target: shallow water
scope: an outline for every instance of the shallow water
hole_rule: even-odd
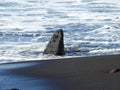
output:
[[[71,56],[73,57],[76,56],[92,56],[103,55],[120,54],[120,4],[119,0],[61,0],[7,0],[1,0],[0,3],[0,63],[13,62],[31,60],[49,59],[52,58],[63,58]],[[59,28],[64,29],[65,56],[62,57],[58,56],[44,55],[42,54],[52,34]]]

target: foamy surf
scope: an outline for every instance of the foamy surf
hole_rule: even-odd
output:
[[[111,1],[113,0],[62,0],[64,1],[58,0],[24,0],[1,0],[0,3],[0,58],[0,63],[15,62],[19,61],[48,59],[72,57],[80,56],[90,56],[103,55],[120,54],[120,15],[120,4],[119,0]],[[66,53],[64,57],[53,56],[49,55],[44,55],[42,54],[51,36],[54,32],[56,30],[60,28],[64,30],[65,53]]]

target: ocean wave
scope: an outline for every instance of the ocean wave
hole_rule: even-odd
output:
[[[58,29],[63,29],[64,31],[65,54],[64,58],[68,56],[90,56],[116,54],[120,53],[119,47],[120,41],[120,9],[120,5],[119,0],[114,0],[114,2],[111,0],[62,0],[64,1],[58,0],[6,0],[2,1],[0,1],[0,54],[1,60],[0,58],[0,63],[9,62],[29,60],[35,59],[52,58],[61,58],[56,56],[44,55],[42,54],[53,33]]]

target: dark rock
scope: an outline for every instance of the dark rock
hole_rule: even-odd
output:
[[[120,69],[116,68],[116,69],[109,70],[111,71],[108,73],[112,74],[115,73],[120,72]]]
[[[13,89],[6,89],[9,90],[20,90],[16,88],[11,88]]]
[[[20,90],[16,88],[12,88],[14,89],[10,89],[13,90]]]
[[[59,55],[64,55],[64,36],[63,31],[64,30],[60,29],[56,31],[53,35],[47,46],[44,51],[44,54],[48,54]]]
[[[116,19],[119,19],[119,17],[116,17]]]

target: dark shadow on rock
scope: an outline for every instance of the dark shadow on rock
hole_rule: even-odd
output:
[[[64,30],[60,29],[56,31],[53,35],[47,46],[44,51],[44,54],[49,54],[58,55],[62,56],[60,55],[64,55],[64,36],[63,31]]]

